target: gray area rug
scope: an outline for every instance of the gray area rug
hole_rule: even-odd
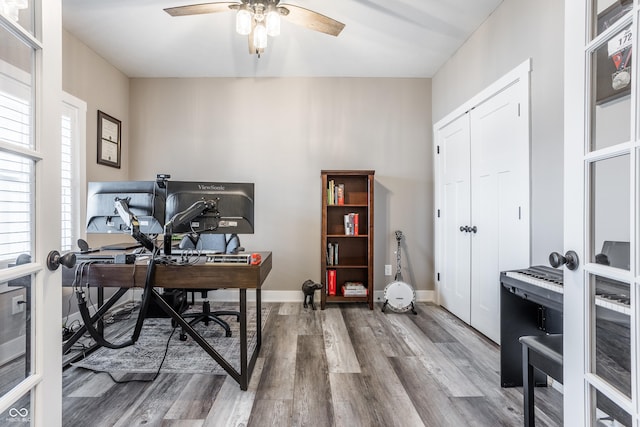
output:
[[[226,374],[223,368],[212,358],[188,335],[186,342],[179,339],[181,328],[176,328],[172,336],[171,318],[147,318],[144,322],[140,336],[136,344],[120,349],[100,348],[82,360],[71,365],[99,372],[106,372],[118,378],[132,374],[141,374],[156,373],[163,359],[169,338],[171,336],[166,357],[160,369],[160,373],[219,374]],[[224,329],[212,321],[208,326],[201,322],[194,327],[212,346],[225,359],[237,370],[240,371],[240,323],[232,316],[221,316],[231,327],[232,337],[225,337]],[[248,352],[249,358],[256,346],[256,309],[250,306],[247,311],[247,324]],[[133,325],[119,338],[114,338],[111,342],[118,343],[129,338],[133,331]],[[262,306],[262,327],[264,327],[271,311],[270,307]],[[238,310],[229,306],[219,307],[212,306],[211,309]],[[194,311],[201,310],[199,306]]]

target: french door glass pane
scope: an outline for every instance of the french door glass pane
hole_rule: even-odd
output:
[[[595,388],[591,388],[591,395],[593,402],[593,407],[596,409],[592,415],[592,423],[589,425],[600,427],[632,427],[632,417],[618,405],[601,393],[595,390]]]
[[[35,22],[34,4],[34,0],[4,0],[0,2],[0,9],[9,20],[16,24],[20,25],[25,30],[34,36],[34,20]]]
[[[34,214],[34,193],[33,189],[35,165],[33,161],[16,155],[0,152],[0,237],[0,268],[4,268],[21,263],[22,257],[33,254]]]
[[[630,170],[629,155],[622,155],[591,163],[591,248],[590,262],[593,262],[627,270],[630,268],[630,251],[629,247],[630,225],[630,192]]]
[[[597,150],[630,140],[630,129],[631,111],[630,94],[632,73],[631,64],[631,43],[633,38],[630,25],[610,37],[607,41],[593,52],[591,58],[592,76],[591,88],[592,88],[591,105],[592,117],[590,150]]]
[[[13,144],[27,148],[33,148],[34,144],[31,130],[32,122],[33,77],[32,73],[34,58],[34,50],[18,40],[6,29],[0,26],[0,79],[0,140],[5,143]]]
[[[0,414],[0,425],[7,426],[24,426],[33,425],[32,421],[33,401],[32,391],[21,398],[7,410]]]
[[[30,294],[32,279],[30,274],[10,281],[4,286],[0,287],[0,316],[3,320],[0,324],[0,343],[4,349],[2,354],[3,359],[0,364],[0,396],[6,393],[31,374],[31,348],[30,344],[31,328],[31,317]],[[2,425],[2,418],[0,418],[0,425]]]
[[[631,398],[631,337],[630,333],[631,327],[630,289],[629,284],[596,275],[591,275],[591,286],[592,298],[595,308],[595,316],[593,322],[595,337],[592,349],[593,358],[592,372],[599,376],[628,397]]]
[[[595,9],[593,26],[594,37],[606,30],[632,10],[633,4],[633,0],[594,0],[594,7]]]

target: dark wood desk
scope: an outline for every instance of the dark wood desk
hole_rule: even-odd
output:
[[[153,289],[151,297],[160,308],[164,311],[214,359],[220,364],[231,377],[238,382],[242,390],[246,390],[261,346],[261,287],[272,267],[271,252],[260,252],[262,259],[260,265],[204,263],[204,259],[194,265],[173,265],[157,263],[152,279],[152,287],[186,289],[209,289],[230,288],[239,289],[240,319],[240,373],[226,360],[178,313]],[[120,289],[106,304],[99,303],[100,307],[91,320],[97,321],[128,289],[145,287],[147,272],[147,260],[142,259],[134,264],[122,264],[92,263],[86,272],[83,281],[101,289],[109,287]],[[246,293],[247,289],[254,289],[256,293],[256,346],[251,356],[248,355],[247,340],[247,308]],[[74,280],[75,269],[63,269],[63,286],[71,286]],[[63,348],[65,352],[76,340],[69,340],[70,344],[66,344]],[[77,331],[82,335],[86,330],[86,326]]]

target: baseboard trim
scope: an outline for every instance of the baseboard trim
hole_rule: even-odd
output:
[[[271,303],[302,303],[304,298],[301,290],[262,290],[261,296],[262,302]],[[221,289],[214,291],[210,291],[209,297],[212,301],[229,302],[238,302],[239,298],[239,289]],[[142,290],[136,289],[131,292],[122,298],[120,303],[115,305],[109,312],[113,313],[122,309],[125,304],[141,301],[142,295]],[[416,302],[435,302],[435,290],[416,290]],[[374,302],[384,302],[384,291],[374,291]],[[81,322],[80,314],[77,312],[69,316],[68,325],[77,319]],[[247,295],[247,302],[255,302],[255,292],[249,291]],[[197,293],[194,301],[201,301],[204,299]],[[320,302],[320,295],[316,292],[316,302]],[[95,312],[95,307],[91,307],[91,313]]]
[[[263,302],[277,303],[280,302],[303,302],[303,296],[302,291],[282,290],[262,290],[261,296]],[[222,289],[210,292],[209,297],[212,300],[224,302],[233,302],[238,301],[238,296],[239,290],[235,289]],[[435,302],[435,291],[431,290],[418,290],[416,293],[416,302]],[[384,302],[384,291],[374,291],[374,301]],[[255,293],[250,291],[247,294],[247,301],[251,302],[255,302]],[[194,300],[199,301],[203,299],[198,294]],[[320,295],[316,292],[316,301],[319,301]],[[134,297],[140,299],[140,293]]]

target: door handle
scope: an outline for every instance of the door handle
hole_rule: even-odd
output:
[[[76,258],[75,253],[71,252],[61,256],[59,252],[55,250],[49,252],[47,259],[47,266],[50,271],[56,271],[60,265],[62,265],[68,268],[71,268],[75,266]]]
[[[461,232],[471,232],[475,233],[477,232],[477,228],[476,226],[470,227],[472,226],[460,226],[460,228],[459,228]]]
[[[564,256],[557,252],[552,252],[549,256],[549,262],[552,267],[557,268],[565,264],[569,270],[577,270],[579,263],[579,259],[577,253],[569,249]]]

